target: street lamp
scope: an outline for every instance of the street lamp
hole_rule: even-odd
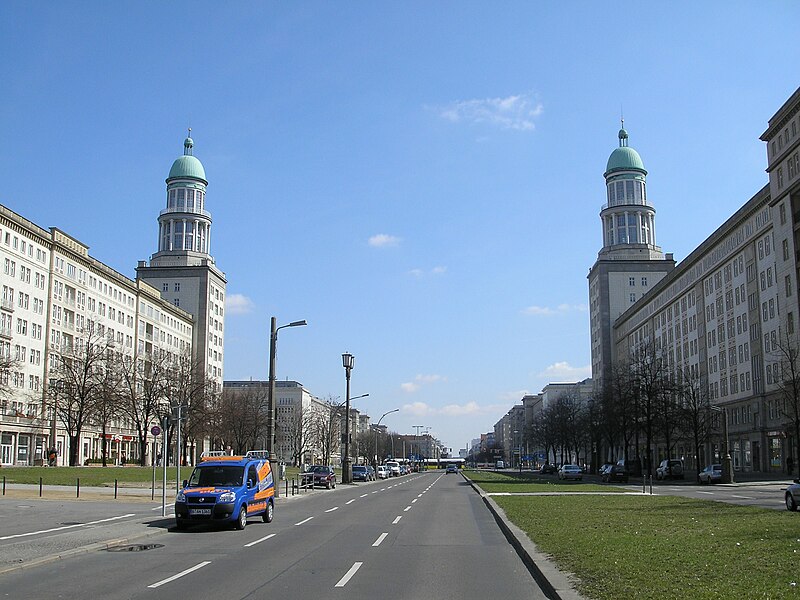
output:
[[[277,437],[277,408],[274,401],[274,395],[276,363],[277,335],[279,330],[285,328],[303,326],[307,325],[306,320],[295,321],[276,328],[276,317],[272,316],[271,321],[269,363],[268,408],[270,412],[271,428],[269,439],[268,455],[272,464],[271,469],[274,477],[276,462],[274,456]],[[278,486],[276,481],[274,489],[276,499],[278,496]]]
[[[350,469],[350,377],[350,373],[354,366],[354,355],[345,352],[342,356],[342,363],[345,370],[346,378],[346,403],[345,420],[344,455],[342,467],[342,484],[348,484],[352,483],[352,473]]]
[[[730,450],[728,426],[728,414],[727,407],[710,406],[711,410],[722,413],[723,423],[723,436],[722,461],[722,483],[734,483],[734,475],[732,467],[732,458],[730,454]]]
[[[374,466],[377,467],[377,443],[378,429],[383,418],[392,413],[400,411],[399,407],[398,409],[394,409],[387,412],[382,415],[378,421],[375,427],[375,441]]]

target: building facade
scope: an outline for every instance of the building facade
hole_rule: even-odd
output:
[[[118,356],[149,353],[156,349],[176,355],[191,352],[194,323],[191,315],[161,298],[159,292],[143,281],[130,279],[89,255],[89,247],[58,228],[44,229],[5,207],[0,206],[0,248],[2,299],[0,310],[0,355],[6,361],[0,395],[0,465],[34,465],[43,463],[48,449],[57,449],[57,464],[65,464],[70,438],[53,410],[48,389],[57,384],[57,365],[59,360],[94,340],[101,339]],[[110,460],[120,460],[123,454],[133,461],[139,457],[131,422],[124,416],[113,419],[105,434],[110,443]],[[79,463],[98,458],[102,442],[99,428],[88,422],[80,437],[77,455]]]

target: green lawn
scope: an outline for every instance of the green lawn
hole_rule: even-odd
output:
[[[628,490],[611,486],[572,481],[561,481],[555,476],[543,476],[533,473],[523,471],[522,473],[465,470],[464,474],[488,493],[561,492],[568,491],[599,492],[620,493]]]
[[[572,495],[568,496],[497,496],[493,499],[522,530],[564,570],[575,573],[581,582],[578,589],[587,597],[598,600],[626,599],[649,600],[686,599],[757,599],[800,598],[800,517],[787,511],[763,509],[670,496],[624,495]]]

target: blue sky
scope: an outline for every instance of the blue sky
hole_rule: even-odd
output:
[[[800,51],[789,24],[800,22],[798,2],[610,3],[586,2],[377,2],[222,3],[212,2],[5,2],[0,9],[0,202],[43,227],[57,226],[88,245],[92,255],[128,276],[156,250],[158,212],[165,206],[165,179],[189,127],[209,181],[207,208],[213,213],[212,253],[228,280],[225,379],[267,379],[269,321],[308,320],[308,327],[280,331],[277,378],[298,380],[319,397],[344,396],[343,351],[356,355],[351,395],[370,394],[355,405],[374,417],[400,407],[383,422],[407,434],[420,424],[456,451],[495,423],[525,392],[538,392],[549,381],[575,381],[590,375],[586,276],[602,243],[598,212],[606,199],[602,172],[617,142],[620,114],[648,172],[648,194],[656,209],[658,243],[680,261],[765,183],[766,150],[758,139],[771,116],[796,89]]]

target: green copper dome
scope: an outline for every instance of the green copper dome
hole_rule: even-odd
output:
[[[625,129],[621,128],[618,134],[620,146],[613,151],[608,160],[605,175],[606,177],[616,171],[623,171],[634,170],[639,171],[646,175],[647,174],[640,156],[635,150],[627,145],[628,141],[628,135]]]
[[[205,172],[202,164],[197,158],[192,155],[193,141],[191,137],[187,137],[184,142],[184,155],[175,160],[169,172],[168,180],[176,178],[188,178],[199,179],[207,183]]]

